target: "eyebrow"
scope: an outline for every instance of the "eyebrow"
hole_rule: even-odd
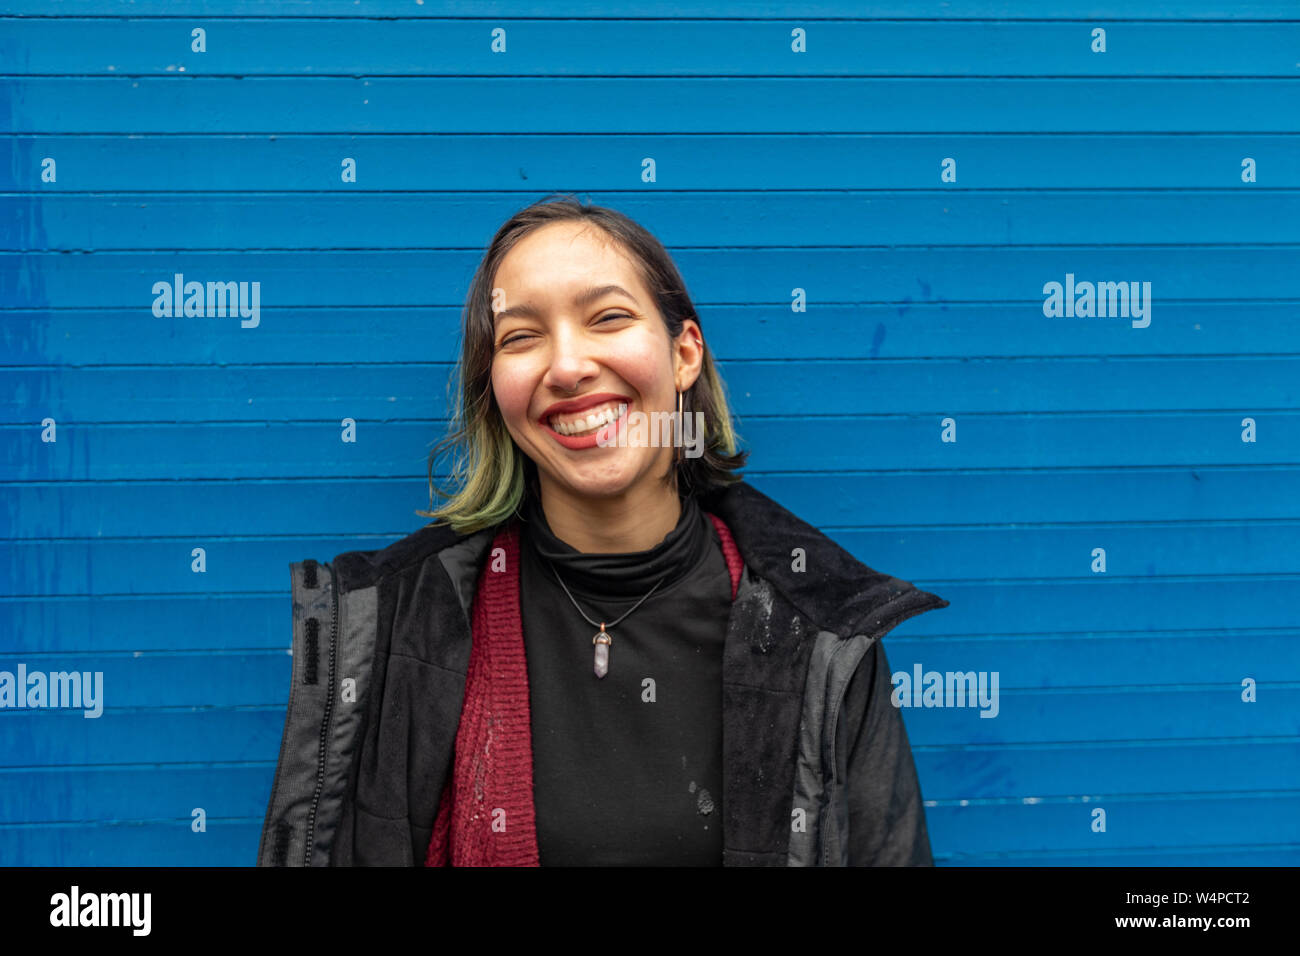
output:
[[[589,287],[575,297],[575,304],[579,307],[585,307],[610,294],[620,294],[637,303],[636,297],[622,287],[616,284],[606,285]],[[494,320],[504,318],[518,316],[536,318],[540,318],[540,310],[529,303],[523,303],[494,313]]]

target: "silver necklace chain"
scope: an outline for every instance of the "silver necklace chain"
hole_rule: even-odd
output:
[[[576,601],[552,563],[547,563],[560,586],[575,608],[588,623],[601,629],[591,638],[594,648],[593,662],[595,677],[604,678],[608,672],[612,636],[608,633],[607,628],[615,626],[625,619],[652,595],[669,575],[667,571],[648,592],[629,609],[612,622],[598,622],[590,618]]]
[[[593,620],[582,610],[559,575],[552,563],[548,561],[548,565],[570,601],[588,623],[594,626],[605,628],[614,627],[633,612],[647,599],[654,593],[667,577],[667,573],[659,579],[651,589],[627,611],[612,622],[604,623]]]

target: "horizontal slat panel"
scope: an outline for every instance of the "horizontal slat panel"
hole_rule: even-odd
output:
[[[828,470],[874,468],[933,468],[1084,467],[1223,464],[1259,465],[1300,463],[1300,414],[1277,412],[1261,413],[1255,424],[1266,423],[1270,435],[1266,442],[1242,443],[1240,421],[1244,413],[1218,412],[1147,415],[1070,414],[1033,416],[963,414],[955,443],[940,444],[938,419],[921,416],[908,419],[871,418],[809,419],[793,422],[783,418],[742,417],[743,435],[755,451],[751,463],[766,470]]]
[[[1268,792],[1293,785],[1299,770],[1295,743],[1228,742],[1097,749],[1072,748],[932,751],[917,747],[915,755],[924,794],[930,806],[938,801],[993,799],[1021,793],[1079,798],[1087,792],[1122,799],[1125,793],[1216,792],[1222,784],[1235,793],[1249,787]],[[5,820],[23,824],[81,820],[115,821],[158,818],[199,807],[221,817],[253,816],[264,812],[274,767],[273,763],[213,766],[109,767],[53,767],[24,770],[0,769],[0,809]],[[1221,763],[1229,752],[1238,773],[1236,782],[1206,776],[1203,768]],[[1032,820],[1033,806],[1023,804],[1026,824]],[[999,790],[994,775],[1012,789]]]
[[[912,674],[919,663],[923,672],[998,673],[999,690],[1123,687],[1133,684],[1135,674],[1162,686],[1239,682],[1243,675],[1272,682],[1300,682],[1300,654],[1295,650],[1300,633],[1295,631],[1255,632],[1058,635],[1017,639],[993,635],[979,639],[890,636],[886,652],[891,675]],[[79,708],[234,707],[282,707],[288,698],[291,670],[287,647],[256,650],[93,652],[58,654],[0,654],[0,670],[16,676],[20,664],[27,674],[79,673]],[[280,624],[281,643],[288,645],[290,617],[287,607],[280,618],[267,624]],[[238,632],[217,635],[233,648],[243,644]]]
[[[1086,802],[1045,802],[1032,805],[975,805],[963,807],[941,806],[925,810],[931,843],[951,854],[998,854],[1040,850],[1047,845],[1056,851],[1145,850],[1156,845],[1186,849],[1237,843],[1248,844],[1261,839],[1261,821],[1268,821],[1267,839],[1275,843],[1300,844],[1300,795],[1255,795],[1213,798],[1200,793],[1193,799],[1094,797]],[[1105,811],[1106,832],[1093,832],[1093,813],[1098,807]]]
[[[1172,740],[1204,737],[1210,727],[1215,737],[1242,737],[1295,736],[1300,733],[1300,687],[1293,685],[1270,686],[1260,680],[1255,703],[1242,703],[1240,680],[1226,680],[1216,689],[1170,689],[1153,685],[1126,692],[1108,690],[1048,691],[1000,690],[997,717],[981,718],[979,707],[905,708],[909,741],[919,745],[948,744],[1043,743]],[[1233,767],[1227,765],[1207,769],[1207,775],[1231,780]]]
[[[156,823],[88,828],[81,823],[50,827],[17,828],[0,834],[0,847],[4,848],[7,865],[21,866],[252,866],[256,859],[262,819],[210,822],[206,834],[191,833],[188,818]],[[939,850],[934,851],[936,866],[1293,866],[1300,862],[1300,846],[1264,845],[1245,847],[1176,847],[1117,852],[1063,854],[1057,851],[1013,856],[991,855],[952,856]]]
[[[223,819],[214,814],[209,815],[204,833],[194,833],[191,828],[190,807],[184,807],[171,819],[159,822],[88,825],[83,822],[49,826],[19,827],[0,827],[0,860],[7,866],[108,867],[151,866],[177,867],[196,866],[255,866],[263,817]]]
[[[1120,135],[1057,135],[1053,128],[1007,133],[990,117],[985,128],[955,128],[941,136],[904,124],[857,136],[854,126],[834,135],[712,135],[712,128],[684,136],[679,129],[630,136],[577,130],[568,135],[452,135],[431,135],[439,126],[432,119],[408,135],[313,135],[316,130],[274,135],[65,135],[39,127],[53,135],[9,137],[10,163],[0,165],[0,189],[46,196],[84,192],[162,190],[208,194],[224,191],[333,192],[454,190],[521,191],[516,209],[551,191],[570,190],[579,182],[584,192],[638,189],[642,197],[691,190],[944,190],[949,197],[973,189],[1216,189],[1248,194],[1257,189],[1300,188],[1300,158],[1293,124],[1275,133],[1186,134],[1178,127],[1143,126]],[[459,245],[476,249],[507,216],[462,222],[458,213],[448,223],[458,229]],[[431,246],[446,228],[403,212],[419,246]],[[19,248],[44,248],[40,222],[19,221],[5,227],[26,241]],[[1111,214],[1108,202],[1101,198],[1082,222],[1141,229]],[[955,159],[957,180],[944,188],[941,179],[943,159]],[[1241,179],[1243,157],[1255,159],[1257,181],[1246,185]],[[641,185],[642,159],[655,159],[657,181]],[[58,180],[48,184],[41,179],[44,159],[54,158]],[[356,183],[340,180],[344,157],[356,161]],[[879,218],[881,213],[859,208],[860,218]],[[1298,102],[1277,109],[1294,115],[1300,108]],[[257,247],[256,233],[239,241]],[[906,232],[907,226],[888,221],[887,226]],[[211,226],[197,223],[199,236]]]
[[[1295,132],[1295,107],[1300,95],[1291,79],[1024,78],[1016,79],[909,78],[529,78],[525,84],[514,78],[318,78],[272,77],[222,78],[168,76],[131,78],[13,78],[0,80],[0,100],[12,103],[11,131],[19,133],[390,133],[562,133],[883,132]],[[642,150],[626,156],[629,180],[638,181]],[[569,170],[569,181],[591,186],[579,170]]]
[[[1292,867],[1300,864],[1300,844],[1283,845],[1254,844],[1247,846],[1233,845],[1210,848],[1181,846],[1141,849],[1119,852],[1106,850],[1070,853],[1053,850],[1013,854],[976,854],[959,856],[936,850],[934,856],[936,866],[962,866],[979,867],[1002,866],[1035,867],[1234,867],[1248,866],[1269,867]]]
[[[253,817],[266,812],[275,766],[273,754],[271,760],[258,764],[208,766],[203,764],[151,767],[45,767],[29,769],[0,769],[0,819],[12,824],[96,821],[96,825],[188,815],[195,808],[203,808],[209,816],[221,818]],[[6,833],[12,836],[14,829],[0,826],[0,847]]]
[[[1294,737],[1300,734],[1300,689],[1293,685],[1276,686],[1260,681],[1258,703],[1246,704],[1240,700],[1240,687],[1228,682],[1214,689],[1171,689],[1150,686],[1130,691],[1000,691],[998,716],[981,719],[978,708],[905,708],[907,734],[913,745],[1115,742],[1200,739],[1211,726],[1217,737]],[[0,712],[0,749],[8,766],[213,761],[264,760],[278,751],[284,715],[284,709],[115,710],[110,702],[100,718],[86,719],[80,711],[20,710]],[[1235,767],[1229,764],[1204,769],[1208,777],[1235,781]]]
[[[94,654],[11,656],[6,649],[0,656],[0,670],[16,676],[19,663],[25,665],[27,674],[78,673],[79,697],[74,698],[85,712],[98,708],[211,707],[282,706],[287,702],[291,676],[291,659],[285,648],[256,651],[183,653],[135,651],[131,654]],[[286,614],[281,623],[287,640],[291,618]],[[233,646],[241,644],[237,635],[229,634],[228,643]],[[102,715],[84,720],[103,720]]]
[[[1291,584],[1300,588],[1300,550],[1293,547],[1300,534],[1300,524],[1289,521],[1273,524],[1122,525],[1025,528],[900,528],[888,531],[840,530],[833,536],[849,553],[882,570],[905,569],[909,576],[953,581],[1087,579],[1104,588],[1111,579],[1273,575],[1297,575]],[[296,539],[253,540],[185,537],[159,541],[133,539],[102,540],[14,541],[0,543],[0,577],[14,596],[150,593],[202,593],[257,590],[265,584],[268,573],[294,559],[304,543]],[[312,545],[331,556],[348,549],[349,539],[317,539]],[[195,547],[205,551],[206,573],[198,574],[191,569]],[[1091,571],[1097,547],[1106,550],[1106,573]],[[810,542],[796,536],[783,543],[788,551]]]
[[[941,416],[806,418],[745,417],[743,401],[738,401],[743,439],[754,451],[749,464],[755,471],[1065,468],[1263,466],[1300,464],[1300,413],[1272,411],[1256,414],[1257,442],[1241,442],[1242,412],[1124,414],[995,415],[963,414],[957,422],[957,442],[940,441]],[[342,443],[339,421],[293,423],[69,425],[58,430],[58,442],[41,442],[39,407],[27,426],[0,426],[0,481],[256,478],[414,476],[427,475],[429,447],[445,433],[445,422],[403,423],[359,422],[354,443]]]
[[[1151,324],[1160,321],[1162,304],[1171,300],[1212,299],[1237,300],[1293,298],[1297,290],[1290,274],[1300,257],[1300,246],[1234,246],[1150,247],[914,248],[682,250],[673,257],[702,302],[790,304],[796,287],[818,303],[878,303],[1015,301],[1024,304],[1025,321],[1044,321],[1045,282],[1067,282],[1151,282]],[[0,254],[0,294],[11,307],[131,307],[152,312],[155,283],[172,284],[177,273],[187,282],[259,282],[260,306],[362,306],[460,305],[480,256],[469,251],[410,251],[193,253],[102,252],[88,257],[53,252]],[[200,321],[252,333],[261,324],[242,329],[240,316],[216,317],[173,317],[157,322],[160,330],[175,322]],[[1134,318],[1060,317],[1050,319],[1057,326],[1114,324],[1130,330]]]
[[[6,766],[41,766],[77,764],[224,762],[273,759],[279,750],[286,708],[223,710],[204,708],[167,711],[114,711],[110,704],[100,718],[85,719],[80,712],[13,710],[0,711],[0,753],[4,753]]]
[[[1300,485],[1300,469],[1120,470],[874,474],[747,474],[749,482],[806,521],[833,534],[855,527],[914,527],[932,525],[1152,522],[1203,521],[1253,521],[1293,517],[1286,491]],[[289,536],[300,540],[384,533],[400,536],[428,523],[414,512],[430,507],[427,479],[344,479],[333,480],[269,481],[191,481],[18,484],[0,486],[0,496],[13,510],[0,515],[0,539],[27,538],[226,536]],[[875,503],[889,501],[889,513],[882,513]]]
[[[1294,738],[1272,741],[1206,740],[1157,743],[1093,744],[1085,743],[1048,746],[912,746],[924,799],[929,802],[1034,797],[1076,797],[1097,794],[1161,794],[1259,790],[1268,791],[1293,789],[1300,770],[1300,748]],[[1232,767],[1233,774],[1220,772],[1222,767]]]
[[[1294,354],[1300,350],[1300,301],[1160,302],[1159,321],[1139,331],[1121,322],[1047,321],[1037,306],[1022,304],[923,303],[840,305],[811,303],[806,313],[793,313],[788,305],[725,306],[694,300],[711,352],[724,363],[741,359],[873,359],[1071,356]],[[263,308],[255,336],[236,324],[205,320],[171,322],[163,336],[149,301],[132,308],[84,308],[72,310],[0,310],[0,354],[11,365],[54,366],[145,364],[162,358],[179,366],[224,363],[229,365],[290,364],[345,354],[351,363],[449,363],[458,357],[460,308],[449,306],[418,308]],[[445,394],[445,379],[430,384],[430,390]]]
[[[727,17],[763,19],[848,18],[963,20],[985,18],[1046,20],[1086,18],[1176,20],[1295,19],[1292,0],[1055,0],[1048,10],[1037,0],[969,0],[957,5],[948,0],[889,0],[872,4],[868,12],[855,0],[718,0],[666,3],[659,0],[566,0],[562,4],[544,0],[427,0],[414,6],[407,0],[280,0],[274,11],[277,17],[323,16],[352,18],[533,17],[571,18],[592,17]],[[179,16],[239,17],[268,16],[265,0],[131,0],[130,16]],[[122,16],[121,0],[61,0],[57,13],[67,16]],[[49,0],[13,0],[5,5],[10,14],[51,15]]]
[[[1263,411],[1300,406],[1300,357],[1260,357],[1231,359],[1106,359],[866,361],[754,361],[725,363],[722,373],[745,416],[954,415],[976,413],[1068,412],[1083,408],[1100,412],[1180,411],[1186,408]],[[450,367],[407,364],[363,369],[347,366],[147,367],[0,369],[0,422],[19,425],[48,416],[67,425],[97,422],[179,423],[212,419],[241,422],[288,422],[333,414],[371,421],[387,418],[444,418],[452,412],[445,393],[429,384],[447,380]]]
[[[256,858],[262,822],[260,817],[255,820],[210,821],[206,834],[191,833],[188,817],[167,822],[87,828],[83,823],[0,831],[0,847],[4,849],[7,866],[252,866]],[[1300,863],[1300,845],[1266,845],[1194,847],[1181,846],[1120,851],[1064,853],[1055,851],[1011,855],[987,854],[955,856],[935,847],[936,866],[1119,866],[1140,867],[1163,866],[1294,866]]]
[[[1300,750],[1293,741],[1245,743],[1229,739],[1221,742],[1175,743],[1158,746],[1011,748],[954,748],[937,751],[916,746],[914,754],[928,807],[939,802],[1009,798],[1028,793],[1042,799],[1076,798],[1095,794],[1121,798],[1126,794],[1204,793],[1283,790],[1293,786],[1300,771]],[[40,823],[81,820],[113,821],[159,818],[200,807],[221,818],[263,814],[271,787],[275,754],[257,764],[223,765],[45,767],[30,769],[0,769],[0,818],[17,823]],[[1204,770],[1228,762],[1236,769],[1235,781],[1208,774]],[[1024,803],[1026,825],[1032,818],[1033,806]]]
[[[758,474],[749,482],[814,526],[836,529],[861,525],[869,521],[881,525],[904,525],[992,523],[1168,521],[1215,519],[1225,521],[1292,517],[1285,490],[1300,486],[1297,469],[1205,469],[1170,471],[1117,470],[884,474]],[[357,534],[376,527],[375,522],[346,529]],[[412,497],[425,490],[425,485],[412,483]],[[890,502],[889,513],[883,514],[877,503]],[[176,508],[189,506],[187,499]]]
[[[597,195],[591,201],[613,207],[646,226],[669,248],[720,246],[830,246],[1109,244],[1116,239],[1116,222],[1123,222],[1123,245],[1256,243],[1300,243],[1300,191],[1253,189],[1141,193],[1134,191],[917,191],[905,193],[756,192],[753,196],[685,193]],[[299,195],[202,193],[195,196],[146,193],[109,196],[54,193],[0,197],[12,214],[0,224],[0,249],[27,251],[18,244],[39,241],[36,250],[227,249],[240,244],[261,249],[384,249],[471,246],[475,237],[486,235],[526,202],[520,195],[477,196],[451,193],[351,194],[308,193]]]
[[[1294,49],[1300,46],[1300,25],[1293,23],[1158,23],[856,22],[852,21],[779,23],[738,20],[472,20],[248,19],[223,23],[202,52],[192,52],[189,21],[64,18],[2,21],[0,51],[23,54],[6,58],[4,73],[94,75],[306,75],[735,76],[1127,76],[1296,76]],[[792,27],[805,30],[808,54],[792,53]],[[1093,52],[1092,28],[1107,28],[1107,51]],[[496,29],[506,32],[507,51],[494,54],[491,43]]]
[[[902,577],[949,600],[950,607],[906,621],[892,633],[895,640],[906,635],[953,635],[982,638],[991,634],[1040,636],[1046,634],[1075,635],[1089,643],[1112,635],[1216,629],[1232,633],[1269,629],[1294,634],[1296,578],[1247,578],[1057,582],[993,581],[974,583],[922,579],[905,566],[883,567],[883,571]],[[176,595],[6,598],[0,601],[0,633],[6,634],[6,653],[189,649],[229,647],[288,649],[291,640],[288,566],[266,567],[256,593]],[[314,542],[302,542],[294,551],[294,559],[332,560],[338,552]],[[386,543],[352,539],[353,549],[372,550]],[[159,620],[185,622],[185,627],[159,629]],[[1106,601],[1097,600],[1103,586]]]
[[[903,625],[916,628],[903,633],[928,634],[939,633],[981,636],[990,633],[1014,633],[1034,635],[1050,632],[1126,631],[1134,634],[1146,631],[1203,629],[1280,628],[1292,633],[1296,627],[1295,594],[1300,582],[1293,578],[1225,577],[1215,580],[1166,581],[1162,579],[1108,582],[1104,601],[1098,601],[1097,581],[1036,583],[1024,582],[990,583],[926,582],[906,567],[896,567],[888,572],[934,590],[950,602],[951,607],[924,615]]]
[[[954,856],[1039,850],[1045,844],[1064,852],[1145,849],[1155,846],[1176,846],[1183,850],[1198,846],[1220,846],[1233,840],[1248,843],[1258,836],[1257,828],[1261,813],[1278,822],[1270,836],[1284,843],[1300,842],[1289,807],[1300,798],[1252,795],[1190,800],[1159,798],[1135,799],[1116,796],[1097,796],[1085,802],[929,808],[927,814],[931,842]],[[140,819],[154,821],[181,806],[204,809],[209,817],[226,822],[238,812],[221,801],[221,790],[194,791],[183,803],[146,799],[147,806],[158,804],[158,813],[137,812]],[[101,833],[120,824],[104,807],[89,830]],[[1092,811],[1099,806],[1107,811],[1107,829],[1103,835],[1091,829]],[[119,772],[108,775],[101,772],[90,777],[101,788],[112,778],[140,784]],[[19,826],[0,827],[0,839],[20,836]],[[252,817],[265,808],[253,805],[237,816]],[[115,802],[110,791],[103,791],[110,808]],[[40,827],[47,831],[60,829],[57,823]],[[240,804],[250,803],[233,794]]]
[[[4,635],[3,653],[14,655],[34,653],[195,649],[233,647],[289,650],[292,641],[290,571],[288,564],[267,571],[262,595],[220,594],[181,596],[62,598],[0,598],[0,634]],[[183,626],[164,626],[159,622],[184,622]],[[297,560],[313,556],[305,552]]]
[[[1288,554],[1300,535],[1300,525],[1292,521],[1276,524],[1149,525],[1049,527],[1035,530],[968,527],[957,529],[901,529],[891,532],[839,531],[834,536],[850,553],[879,562],[883,567],[908,566],[909,573],[928,578],[981,579],[993,572],[997,578],[1103,578],[1090,572],[1093,548],[1106,548],[1108,575],[1118,577],[1167,577],[1209,575],[1300,574],[1300,554]]]
[[[1167,633],[1158,632],[1036,636],[1014,639],[995,634],[974,638],[892,635],[884,642],[891,675],[905,672],[913,676],[916,663],[938,672],[998,671],[1000,688],[1099,687],[1132,684],[1135,675],[1154,675],[1159,684],[1192,684],[1239,680],[1246,676],[1284,682],[1300,682],[1300,626],[1275,632]],[[945,613],[963,613],[953,605]]]

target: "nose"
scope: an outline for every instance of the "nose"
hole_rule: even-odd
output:
[[[600,370],[594,358],[591,342],[582,334],[566,326],[561,328],[552,336],[548,367],[543,379],[543,385],[561,392],[576,392],[584,382],[597,376]]]

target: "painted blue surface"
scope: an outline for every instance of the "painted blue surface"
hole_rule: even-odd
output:
[[[749,479],[869,564],[945,596],[951,607],[904,622],[884,643],[892,669],[998,672],[999,716],[961,707],[904,709],[940,864],[1294,865],[1300,861],[1300,8],[1288,0],[1110,3],[1012,1],[849,3],[483,3],[16,0],[0,22],[0,670],[102,672],[105,712],[0,709],[0,864],[252,864],[280,739],[289,673],[289,562],[386,545],[425,524],[425,453],[443,429],[462,298],[483,244],[510,213],[553,190],[574,190],[633,215],[668,245],[687,280],[752,454]],[[261,282],[260,318],[155,318],[151,285],[180,272],[190,279]],[[1152,282],[1152,322],[1043,315],[1043,284],[1087,280]],[[808,54],[788,51],[792,28],[808,30]],[[339,442],[341,418],[359,422],[358,443]],[[496,26],[508,30],[508,54],[487,49]],[[340,182],[341,158],[357,160],[358,182]],[[1107,53],[1090,52],[1092,28],[1107,29]],[[189,49],[193,27],[207,29],[207,53]],[[791,312],[791,289],[807,290],[808,312]],[[46,416],[58,421],[57,443],[39,441]],[[190,571],[192,548],[206,549],[207,573]],[[957,159],[957,182],[940,181],[943,158]],[[645,156],[656,158],[656,182],[640,181]],[[43,158],[56,159],[57,181],[41,181]],[[1257,182],[1242,182],[1243,158],[1256,161]],[[195,807],[207,813],[207,832],[190,830]]]

